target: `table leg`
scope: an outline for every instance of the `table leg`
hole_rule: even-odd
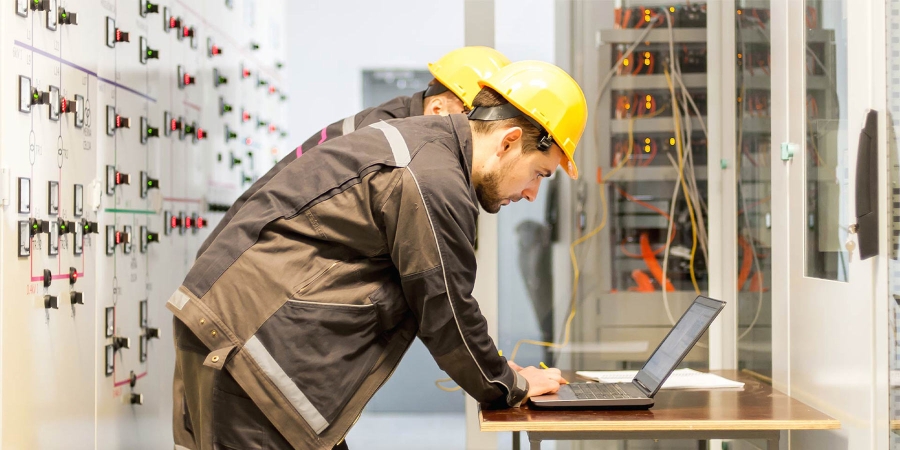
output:
[[[521,448],[521,438],[520,431],[514,431],[512,434],[512,450],[520,450]]]
[[[532,436],[531,432],[530,434],[529,432],[528,436],[530,443],[530,450],[540,450],[541,448],[541,442],[540,438]]]
[[[776,431],[767,439],[767,450],[779,450],[780,432]]]

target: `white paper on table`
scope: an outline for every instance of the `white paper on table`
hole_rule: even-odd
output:
[[[661,388],[664,389],[708,389],[731,388],[743,388],[744,383],[731,380],[725,378],[714,374],[700,372],[687,368],[675,370],[666,380]],[[636,375],[638,371],[576,371],[578,375],[598,381],[613,383],[622,382],[631,382]]]

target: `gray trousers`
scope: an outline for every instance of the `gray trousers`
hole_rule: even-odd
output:
[[[173,388],[173,435],[177,450],[293,450],[291,446],[238,384],[226,369],[218,370],[202,365],[210,351],[179,319],[174,318],[174,335],[176,358]],[[346,441],[334,447],[335,450],[347,450]]]

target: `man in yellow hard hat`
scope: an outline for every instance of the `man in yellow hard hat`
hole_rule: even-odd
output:
[[[166,307],[175,314],[176,384],[183,383],[183,410],[175,410],[175,423],[189,431],[190,439],[176,443],[184,449],[215,448],[327,449],[347,447],[344,438],[372,396],[390,376],[414,338],[418,335],[443,371],[476,400],[498,407],[517,407],[530,396],[556,391],[564,381],[558,369],[521,368],[499,356],[472,292],[476,274],[474,243],[478,205],[492,213],[514,201],[536,198],[542,181],[560,166],[574,179],[578,174],[573,156],[587,120],[587,105],[581,89],[569,75],[550,63],[523,61],[506,65],[481,83],[470,113],[381,121],[320,145],[290,163],[250,198],[197,261]]]
[[[198,258],[219,234],[245,202],[277,173],[304,152],[327,141],[380,121],[424,115],[443,115],[467,112],[472,106],[472,101],[480,89],[478,82],[510,63],[509,59],[493,48],[481,46],[470,46],[452,50],[437,61],[427,65],[434,78],[429,84],[426,90],[408,96],[400,96],[375,107],[366,109],[354,115],[330,124],[313,135],[297,148],[289,153],[277,164],[259,179],[237,199],[198,250]]]

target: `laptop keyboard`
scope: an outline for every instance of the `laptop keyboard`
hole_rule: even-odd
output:
[[[569,385],[577,399],[620,399],[637,398],[622,389],[620,385],[616,383],[573,383]]]

